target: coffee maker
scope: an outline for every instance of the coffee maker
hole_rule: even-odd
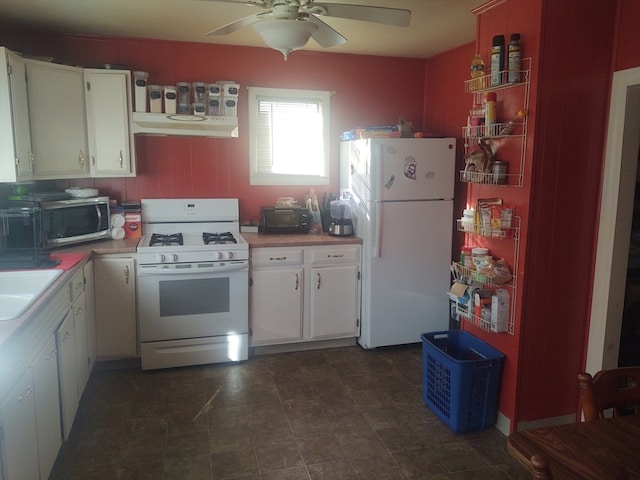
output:
[[[344,199],[335,200],[330,203],[330,209],[332,220],[330,225],[328,234],[332,236],[349,236],[354,235],[354,231],[352,217],[352,205],[350,199],[342,197]]]

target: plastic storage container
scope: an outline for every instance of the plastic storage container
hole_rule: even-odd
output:
[[[442,331],[422,334],[423,350],[423,401],[454,433],[461,433],[481,430],[492,427],[495,423],[497,415],[497,404],[504,354],[476,337],[464,331]]]

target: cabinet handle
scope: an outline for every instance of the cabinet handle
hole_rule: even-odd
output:
[[[93,154],[91,157],[91,162],[92,166],[95,166],[96,164],[95,156]]]
[[[317,290],[319,290],[321,286],[321,277],[320,273],[317,273]]]
[[[288,258],[285,256],[281,256],[283,257],[270,257],[269,260],[274,261],[280,261],[285,260]]]
[[[33,390],[32,386],[29,386],[26,391],[23,395],[18,396],[17,401],[20,402],[30,397],[33,392]]]
[[[124,273],[125,283],[128,284],[129,284],[129,274],[130,274],[128,265],[127,264],[124,268]]]
[[[295,288],[293,288],[297,291],[299,288],[299,274],[296,273],[295,276]]]
[[[122,150],[120,150],[119,155],[119,160],[120,168],[123,168],[124,162],[123,153],[122,155]]]
[[[80,166],[84,168],[85,164],[85,158],[84,153],[81,149],[79,152],[79,156],[78,158]]]

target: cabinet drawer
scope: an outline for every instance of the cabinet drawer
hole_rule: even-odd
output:
[[[251,267],[268,266],[272,267],[277,266],[301,265],[303,261],[303,250],[299,249],[279,248],[275,248],[253,249],[251,255]]]
[[[73,277],[70,283],[70,300],[72,304],[84,291],[84,274],[83,269],[79,269]]]
[[[360,249],[356,246],[352,246],[349,247],[312,248],[308,250],[308,256],[307,260],[310,265],[345,264],[359,263]]]

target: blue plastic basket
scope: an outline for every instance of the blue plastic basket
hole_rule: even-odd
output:
[[[497,417],[497,404],[504,354],[476,337],[464,331],[442,331],[422,334],[423,348],[423,398],[426,405],[455,433],[461,433],[486,429],[494,425]]]

